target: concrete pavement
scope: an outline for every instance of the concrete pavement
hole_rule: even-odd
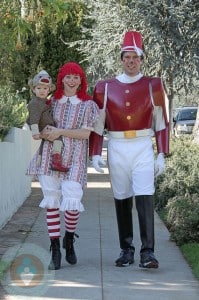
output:
[[[55,271],[48,271],[47,267],[50,259],[49,244],[45,218],[45,211],[38,207],[42,195],[38,182],[32,182],[32,193],[15,215],[0,232],[0,243],[1,267],[7,266],[7,272],[1,281],[0,300],[76,300],[141,300],[145,299],[150,300],[199,300],[199,283],[193,276],[190,268],[186,262],[177,246],[169,240],[169,233],[156,213],[155,218],[156,248],[156,256],[160,263],[160,268],[153,270],[144,270],[139,268],[139,251],[140,245],[137,216],[135,208],[133,209],[134,223],[134,243],[136,248],[135,263],[128,267],[121,268],[115,267],[114,262],[120,253],[113,198],[109,182],[108,170],[105,168],[105,174],[96,173],[93,168],[88,168],[88,187],[84,194],[83,202],[86,210],[81,214],[77,232],[79,236],[74,243],[78,260],[77,265],[69,265],[65,260],[63,248],[62,251],[62,269]],[[62,214],[62,237],[64,234],[64,222]],[[13,264],[9,265],[12,260]]]

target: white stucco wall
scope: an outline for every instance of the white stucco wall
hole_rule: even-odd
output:
[[[35,147],[33,144],[31,134],[28,128],[21,129],[17,128],[11,128],[7,136],[3,142],[0,142],[0,228],[2,228],[17,210],[23,203],[30,194],[31,190],[31,177],[26,175],[26,170],[34,150],[31,150]]]

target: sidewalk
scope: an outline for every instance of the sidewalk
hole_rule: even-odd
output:
[[[160,268],[155,270],[144,270],[139,268],[139,251],[140,245],[137,215],[134,207],[134,243],[136,248],[135,263],[128,267],[121,268],[115,267],[114,262],[120,253],[113,198],[109,182],[108,172],[105,168],[105,174],[96,173],[93,168],[89,168],[88,187],[84,195],[85,212],[81,214],[77,232],[79,236],[74,243],[78,260],[77,265],[69,265],[65,260],[64,250],[62,248],[62,269],[55,271],[48,271],[47,267],[50,259],[49,246],[45,217],[45,210],[38,208],[42,195],[38,183],[34,182],[32,186],[32,193],[15,215],[0,232],[0,257],[4,263],[8,262],[13,258],[14,262],[8,269],[8,271],[2,280],[0,288],[0,300],[86,300],[141,300],[145,299],[150,300],[199,300],[199,283],[193,276],[189,267],[175,243],[169,241],[169,233],[156,213],[155,218],[156,246],[156,255],[160,263]],[[64,234],[64,223],[62,214],[62,237]]]

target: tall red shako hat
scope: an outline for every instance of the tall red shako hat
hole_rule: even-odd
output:
[[[59,69],[57,80],[57,85],[56,90],[54,94],[55,99],[57,100],[61,99],[64,94],[63,83],[62,81],[65,76],[68,75],[80,75],[81,79],[81,83],[80,88],[77,92],[77,97],[83,101],[91,99],[91,96],[87,94],[87,83],[85,74],[83,70],[80,66],[80,65],[74,62],[69,62],[65,64]]]
[[[123,40],[123,44],[122,47],[121,52],[126,51],[134,51],[140,56],[144,54],[142,48],[142,37],[140,32],[136,31],[130,31],[126,32]]]

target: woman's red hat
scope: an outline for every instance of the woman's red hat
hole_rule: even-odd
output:
[[[81,78],[81,83],[80,88],[77,92],[77,97],[82,100],[88,100],[92,97],[87,94],[87,85],[86,76],[83,70],[80,66],[80,65],[74,62],[69,62],[65,64],[59,69],[57,80],[57,83],[56,90],[54,94],[55,99],[59,100],[60,99],[61,99],[64,94],[63,81],[62,83],[63,78],[67,75],[79,75]]]

